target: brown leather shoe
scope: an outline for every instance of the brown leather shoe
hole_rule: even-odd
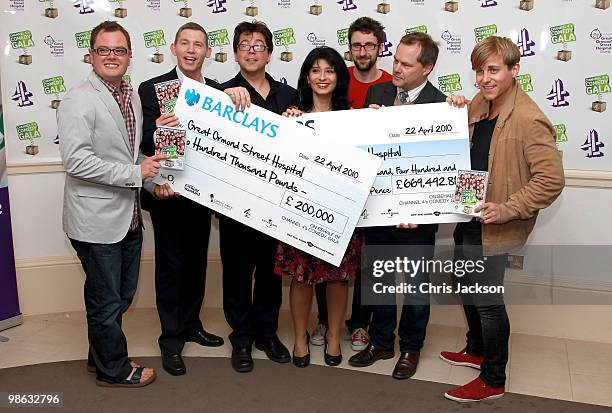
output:
[[[401,353],[401,354],[396,364],[392,374],[392,378],[403,380],[412,377],[416,372],[419,361],[419,354],[409,353]]]
[[[371,365],[378,360],[383,359],[389,359],[394,357],[394,349],[384,350],[375,346],[370,343],[365,349],[352,356],[349,360],[349,364],[354,367],[366,367]]]

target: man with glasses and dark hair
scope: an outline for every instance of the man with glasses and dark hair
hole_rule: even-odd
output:
[[[386,39],[383,26],[377,21],[369,17],[360,17],[349,26],[348,35],[350,51],[354,66],[349,67],[350,80],[348,94],[349,104],[354,108],[363,108],[367,90],[371,85],[391,81],[391,75],[384,70],[377,68],[377,60]],[[354,351],[362,350],[369,344],[368,328],[372,313],[370,306],[361,304],[361,272],[357,271],[355,280],[351,310],[351,318],[345,322],[351,334],[351,346]],[[318,283],[315,288],[318,311],[318,325],[312,332],[310,342],[314,345],[323,345],[325,341],[324,337],[327,329],[327,318],[326,283]]]
[[[106,21],[94,28],[91,35],[89,55],[93,70],[89,77],[67,93],[57,113],[58,131],[60,138],[60,152],[66,172],[64,192],[63,228],[79,258],[85,273],[84,295],[88,328],[89,350],[88,370],[97,372],[97,385],[112,387],[143,387],[157,378],[153,369],[143,367],[128,358],[126,338],[122,330],[122,316],[131,303],[137,287],[142,240],[142,223],[138,190],[145,185],[152,192],[154,185],[150,180],[158,173],[163,156],[144,157],[138,150],[141,136],[142,112],[139,98],[130,85],[122,79],[130,63],[131,55],[130,36],[119,23]]]
[[[187,370],[181,355],[185,342],[194,342],[204,346],[215,347],[223,345],[223,338],[205,331],[200,316],[205,290],[208,245],[211,223],[211,212],[208,208],[175,193],[169,184],[159,187],[155,198],[142,191],[143,208],[150,212],[155,236],[155,271],[156,303],[161,325],[161,334],[158,340],[162,357],[162,366],[168,373],[176,376],[185,374]],[[138,90],[143,105],[143,138],[140,149],[147,155],[155,154],[154,134],[157,126],[179,127],[178,118],[172,113],[161,114],[160,105],[156,95],[155,84],[189,78],[217,89],[221,86],[215,81],[205,77],[202,70],[204,60],[210,56],[211,50],[208,46],[208,37],[204,28],[195,22],[187,22],[178,29],[170,48],[177,61],[177,66],[168,72],[142,83]],[[189,225],[177,225],[176,218],[194,215],[197,219],[190,220]]]
[[[226,318],[233,331],[229,337],[233,348],[231,360],[233,368],[238,372],[250,372],[253,368],[253,361],[251,355],[251,347],[254,342],[257,348],[264,351],[270,360],[285,364],[291,360],[289,352],[277,336],[278,316],[282,298],[282,288],[281,279],[273,271],[278,241],[264,234],[226,217],[220,216],[220,249],[223,267],[223,305]],[[240,67],[239,73],[232,79],[221,85],[239,107],[244,107],[252,103],[281,115],[288,108],[297,104],[297,93],[295,89],[273,79],[266,71],[266,65],[270,61],[273,49],[272,34],[263,22],[242,22],[236,26],[234,33],[233,46],[236,61]],[[253,276],[256,282],[253,287]]]
[[[442,102],[446,102],[446,96],[427,80],[438,58],[438,47],[428,34],[422,33],[412,33],[402,37],[394,55],[392,81],[371,86],[368,90],[365,101],[367,107],[393,106]],[[419,361],[420,350],[423,346],[430,312],[427,296],[414,298],[407,295],[402,310],[398,331],[400,339],[400,356],[391,375],[397,379],[407,379],[415,374]],[[437,225],[402,224],[397,227],[391,226],[365,228],[366,245],[384,245],[405,246],[406,256],[416,259],[431,259],[433,256]],[[370,326],[370,343],[366,348],[349,359],[349,364],[355,367],[366,367],[381,359],[389,359],[394,357],[394,333],[397,323],[397,310],[395,305],[374,305],[372,319]],[[424,282],[428,279],[428,273],[420,272],[414,275]]]

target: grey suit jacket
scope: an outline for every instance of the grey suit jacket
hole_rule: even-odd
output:
[[[366,96],[364,104],[364,108],[366,108],[371,104],[375,104],[387,106],[393,106],[397,92],[397,87],[391,82],[383,82],[369,87]],[[435,103],[446,102],[446,96],[428,81],[413,104]]]
[[[119,106],[112,95],[93,71],[88,78],[70,90],[65,96],[57,113],[58,130],[61,156],[66,172],[64,192],[63,228],[69,238],[86,242],[108,244],[117,242],[124,238],[129,228],[133,213],[136,190],[143,184],[139,163],[143,157],[138,150],[142,133],[142,111],[138,94],[134,91],[131,100],[136,121],[135,154],[131,154],[128,132]]]

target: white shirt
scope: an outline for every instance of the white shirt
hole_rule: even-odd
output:
[[[177,64],[176,69],[177,75],[180,82],[182,84],[183,81],[186,76],[182,71],[178,65]],[[206,83],[203,71],[201,74],[202,78],[202,83],[206,84]]]

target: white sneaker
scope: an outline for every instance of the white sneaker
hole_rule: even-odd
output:
[[[325,337],[327,329],[327,327],[326,326],[322,324],[318,324],[315,329],[311,332],[310,342],[312,345],[321,346],[325,344]]]
[[[369,336],[366,330],[362,328],[357,328],[359,329],[355,329],[351,335],[351,347],[353,351],[359,351],[363,350],[368,346],[369,342]]]

